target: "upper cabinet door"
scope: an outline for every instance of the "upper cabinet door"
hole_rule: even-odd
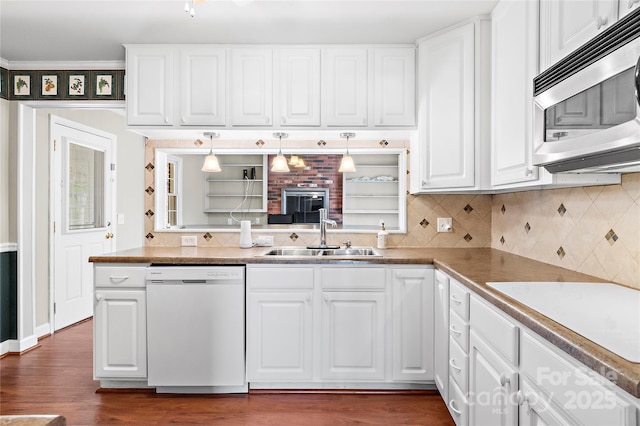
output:
[[[420,116],[419,137],[420,187],[424,190],[439,188],[473,187],[475,183],[475,138],[474,115],[475,83],[474,79],[475,47],[474,23],[470,23],[421,42],[419,46]]]
[[[325,84],[325,90],[323,102],[325,108],[326,126],[368,126],[368,120],[367,108],[368,104],[368,56],[366,48],[326,48],[323,69]]]
[[[225,125],[225,101],[226,49],[209,47],[189,47],[180,49],[180,125]]]
[[[541,71],[554,64],[616,21],[618,16],[618,0],[542,0],[540,4],[540,24],[541,46],[540,51]]]
[[[232,126],[272,126],[272,94],[273,90],[272,83],[272,48],[233,48],[231,52],[231,98]]]
[[[280,52],[280,125],[285,126],[320,126],[320,48],[282,48]]]
[[[538,8],[536,2],[523,2],[501,1],[492,12],[492,95],[491,180],[492,186],[534,180],[538,179],[538,169],[532,165],[533,130],[532,126],[533,114],[533,87],[531,82],[537,73],[538,39]]]
[[[415,49],[411,47],[401,48],[375,48],[374,54],[374,126],[415,126]]]
[[[126,64],[127,86],[126,98],[127,118],[128,125],[140,125],[169,126],[173,125],[174,79],[175,49],[170,47],[126,47]]]

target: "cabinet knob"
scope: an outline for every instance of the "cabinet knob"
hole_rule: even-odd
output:
[[[603,27],[607,25],[608,19],[608,17],[604,17],[598,16],[596,21],[597,29],[599,30]]]
[[[459,335],[463,334],[461,332],[455,329],[455,325],[451,325],[450,328],[450,332],[451,332],[459,336]]]
[[[457,299],[455,295],[451,295],[453,296],[450,296],[450,300],[455,303],[457,304],[461,304],[462,303],[461,301]]]
[[[286,117],[283,116],[281,119],[281,123],[284,124],[286,124]]]
[[[181,121],[184,125],[186,123],[186,119],[187,118],[183,117],[182,116]]]
[[[424,188],[425,187],[427,186],[427,182],[426,180],[422,180],[421,184]]]
[[[103,296],[100,294],[96,294],[95,297],[98,302],[102,300]]]
[[[516,400],[517,404],[521,406],[528,402],[527,395],[521,390],[519,390],[516,394]]]
[[[328,303],[329,302],[329,298],[328,295],[324,295],[324,301]]]
[[[510,379],[504,374],[501,374],[500,377],[500,385],[503,387],[510,383]]]
[[[531,168],[527,168],[525,172],[525,176],[532,176],[533,174],[533,169]]]
[[[270,119],[269,117],[265,117],[265,123],[268,124],[270,123]]]
[[[164,119],[164,123],[167,124],[169,123],[169,120],[166,116]]]
[[[366,125],[367,123],[367,119],[365,118],[362,119],[362,124]]]

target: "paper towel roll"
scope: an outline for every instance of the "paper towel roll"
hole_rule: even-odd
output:
[[[247,220],[240,221],[240,241],[239,246],[242,248],[251,248],[253,244],[252,245],[251,228],[251,222]]]

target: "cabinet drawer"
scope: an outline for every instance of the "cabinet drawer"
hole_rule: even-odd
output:
[[[386,280],[385,267],[358,267],[350,266],[348,267],[323,267],[321,270],[321,281],[323,290],[349,290],[372,289],[384,290]]]
[[[617,396],[609,381],[594,371],[572,360],[568,359],[557,351],[527,332],[523,332],[521,344],[521,371],[541,388],[546,391],[552,400],[565,411],[570,413],[578,419],[580,424],[599,425],[625,425],[636,424],[636,413],[635,408]]]
[[[273,267],[255,267],[247,266],[247,285],[249,289],[313,289],[314,283],[314,271],[313,267],[285,267],[281,266]]]
[[[451,376],[460,387],[466,394],[468,387],[468,366],[469,358],[466,352],[452,339],[450,339],[449,350],[450,348],[449,369],[450,378]]]
[[[457,313],[463,320],[468,321],[469,319],[469,291],[460,283],[454,279],[450,279],[450,309]]]
[[[484,303],[474,296],[470,300],[470,327],[478,332],[513,365],[517,365],[518,361],[518,327],[493,308]]]
[[[94,287],[115,287],[120,288],[145,287],[145,283],[146,265],[144,266],[95,266],[94,271]]]
[[[453,380],[450,380],[449,395],[447,399],[447,406],[457,426],[468,426],[468,402],[461,390]]]
[[[469,327],[467,323],[463,320],[454,312],[450,310],[450,319],[449,334],[452,339],[456,342],[465,353],[468,353],[469,349]]]

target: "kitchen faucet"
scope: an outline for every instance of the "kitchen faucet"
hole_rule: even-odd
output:
[[[333,227],[336,227],[337,225],[336,221],[328,218],[327,215],[327,209],[323,208],[319,209],[319,219],[320,226],[320,243],[319,248],[332,248],[327,246],[326,241],[326,225],[329,224]]]

